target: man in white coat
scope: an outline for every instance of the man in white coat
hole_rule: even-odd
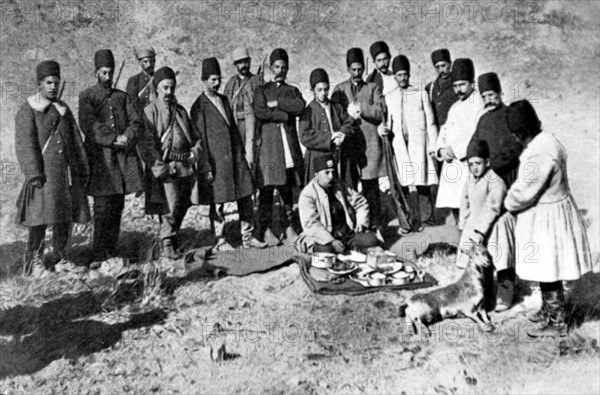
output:
[[[400,184],[404,187],[408,188],[410,209],[410,223],[413,231],[422,231],[422,225],[419,200],[419,193],[429,195],[428,186],[439,184],[435,164],[435,146],[438,134],[432,107],[426,93],[422,88],[410,83],[410,63],[408,58],[402,54],[393,58],[392,69],[398,87],[386,96],[386,102],[388,109],[387,126],[393,133],[394,137],[392,141],[398,170]]]
[[[441,127],[436,146],[436,156],[439,161],[443,161],[438,193],[436,207],[447,207],[452,209],[456,221],[461,201],[462,192],[469,177],[468,165],[463,160],[466,156],[467,147],[476,129],[479,117],[484,107],[480,94],[474,87],[474,80],[475,72],[472,60],[467,58],[455,59],[451,74],[452,83],[459,100],[453,104],[449,111],[446,123]]]

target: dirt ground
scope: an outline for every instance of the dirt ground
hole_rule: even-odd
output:
[[[468,56],[474,59],[477,74],[494,70],[501,76],[506,103],[525,98],[533,100],[545,127],[559,138],[568,151],[570,186],[587,226],[593,261],[597,263],[600,249],[599,171],[600,136],[600,17],[596,1],[489,1],[504,13],[502,18],[486,21],[480,10],[471,21],[465,12],[458,20],[443,14],[455,1],[414,3],[442,11],[441,16],[412,14],[411,2],[294,2],[307,10],[300,19],[283,18],[279,7],[264,22],[247,22],[208,11],[206,2],[187,1],[119,3],[122,17],[135,17],[139,24],[110,19],[110,8],[93,7],[84,0],[69,2],[89,10],[87,14],[59,16],[47,1],[19,16],[23,2],[6,1],[0,33],[2,100],[0,104],[0,148],[2,171],[0,198],[0,392],[4,394],[80,393],[84,394],[141,393],[405,394],[522,393],[533,394],[600,393],[599,321],[586,323],[566,340],[531,340],[524,333],[531,329],[523,314],[539,307],[541,297],[529,283],[519,282],[516,305],[506,313],[490,314],[497,330],[483,334],[467,319],[447,320],[433,327],[431,338],[416,337],[398,316],[398,307],[414,293],[409,291],[378,293],[360,296],[325,296],[312,293],[301,279],[297,264],[245,277],[214,278],[210,272],[183,280],[145,273],[142,290],[134,282],[105,277],[88,280],[55,277],[43,283],[20,277],[20,262],[27,231],[13,225],[14,205],[21,183],[14,152],[14,118],[18,108],[32,92],[35,64],[50,57],[60,62],[66,79],[73,82],[64,97],[75,114],[79,90],[93,79],[91,67],[94,50],[111,46],[119,60],[128,59],[120,86],[139,69],[131,54],[135,44],[148,42],[158,48],[157,66],[172,65],[179,71],[178,99],[188,109],[200,91],[199,71],[202,57],[218,56],[226,78],[232,75],[229,54],[237,45],[248,45],[254,57],[253,71],[274,46],[289,48],[292,65],[288,80],[300,87],[306,100],[313,99],[307,86],[309,72],[315,67],[326,67],[334,84],[346,78],[344,55],[349,46],[360,46],[366,51],[375,40],[387,39],[394,54],[406,53],[413,63],[413,82],[428,82],[433,76],[429,55],[434,48],[449,47],[454,58]],[[124,214],[120,251],[129,259],[144,262],[158,232],[158,221],[143,216],[143,199],[129,196]],[[457,232],[450,224],[399,239],[391,225],[388,248],[411,259],[431,242],[456,240]],[[205,207],[191,209],[184,225],[184,241],[190,249],[210,243]],[[92,228],[83,225],[74,230],[72,253],[76,257],[87,248]],[[455,279],[457,270],[443,264],[426,268],[444,285]],[[223,345],[227,353],[220,364],[211,359]]]

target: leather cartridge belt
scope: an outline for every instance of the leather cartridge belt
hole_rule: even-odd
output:
[[[173,161],[186,161],[190,156],[190,152],[192,151],[181,151],[183,152],[173,150],[168,153],[167,158],[168,160]]]

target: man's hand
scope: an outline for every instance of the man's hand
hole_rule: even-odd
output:
[[[192,151],[190,154],[188,158],[187,157],[187,162],[190,166],[195,164],[196,162],[196,158]]]
[[[267,107],[272,108],[276,108],[278,105],[278,101],[276,100],[271,100],[273,101],[268,101],[267,103]]]
[[[356,120],[360,119],[361,115],[360,104],[356,102],[353,102],[349,104],[347,111],[350,117]]]
[[[444,161],[450,162],[455,159],[456,159],[456,157],[451,147],[446,147],[441,149],[440,150],[440,155]]]
[[[380,123],[377,128],[377,131],[380,137],[382,138],[386,136],[390,133],[390,131],[386,126],[384,123]]]
[[[38,177],[31,180],[30,183],[32,187],[40,189],[44,187],[45,181],[42,177]]]
[[[346,136],[344,133],[338,131],[333,133],[331,138],[334,144],[339,147],[340,146],[341,146]]]
[[[129,146],[130,142],[126,135],[118,135],[114,141],[113,143],[115,146],[124,147]]]
[[[483,243],[484,237],[482,234],[476,231],[473,231],[469,236],[469,238],[474,244],[479,245]]]
[[[331,244],[336,253],[342,253],[345,251],[345,247],[343,243],[342,242],[338,240],[334,240]]]
[[[204,174],[204,178],[207,183],[212,184],[214,181],[214,177],[211,171],[209,171]]]

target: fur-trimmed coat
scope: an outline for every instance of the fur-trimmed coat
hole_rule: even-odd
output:
[[[53,103],[44,98],[39,93],[28,98],[27,102],[21,105],[17,113],[15,123],[15,144],[17,160],[25,177],[23,186],[17,202],[18,212],[16,222],[21,225],[30,226],[70,222],[84,223],[91,219],[84,184],[89,175],[88,161],[81,136],[72,113],[65,102]],[[30,181],[37,178],[45,181],[43,188],[33,188],[33,196],[26,202],[26,190]]]

